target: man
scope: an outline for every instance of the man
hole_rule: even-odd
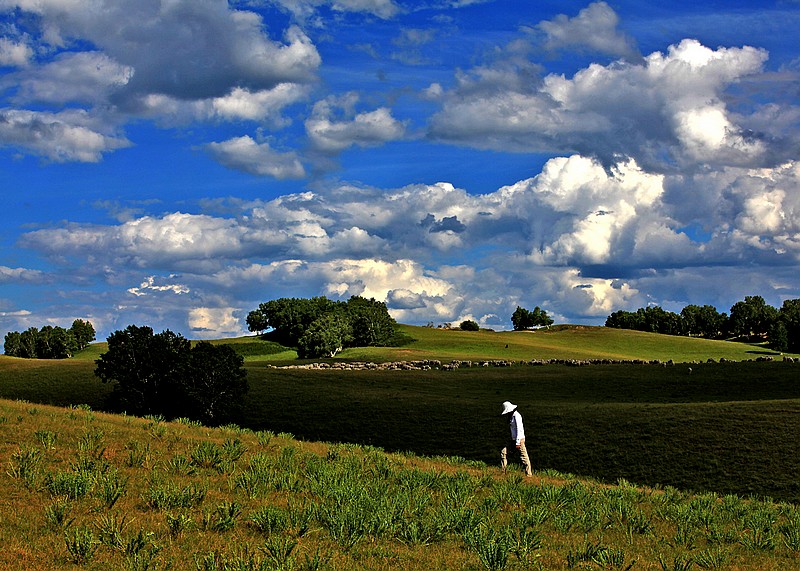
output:
[[[510,439],[506,445],[501,450],[501,468],[505,471],[507,467],[508,457],[509,451],[518,451],[520,456],[521,462],[527,476],[532,476],[531,465],[525,444],[525,435],[522,415],[517,411],[517,406],[506,400],[502,405],[503,409],[500,415],[506,417],[509,423],[510,431]]]

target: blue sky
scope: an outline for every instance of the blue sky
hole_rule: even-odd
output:
[[[800,23],[798,1],[673,3],[480,0],[151,0],[133,3],[108,0],[0,0],[0,332],[91,319],[100,339],[130,324],[167,328],[195,339],[246,334],[244,317],[262,301],[282,297],[362,295],[384,300],[399,322],[419,324],[475,320],[485,327],[508,329],[515,306],[543,306],[557,322],[602,324],[611,312],[656,304],[675,312],[690,304],[712,304],[723,312],[747,295],[762,295],[772,306],[800,296]]]

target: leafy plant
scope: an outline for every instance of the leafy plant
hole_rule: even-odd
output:
[[[84,526],[69,529],[65,534],[65,540],[67,551],[69,554],[71,561],[79,565],[89,562],[94,556],[99,544],[99,542],[90,528]]]

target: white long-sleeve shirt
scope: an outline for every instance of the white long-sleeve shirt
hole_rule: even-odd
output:
[[[520,444],[521,440],[525,439],[525,435],[523,421],[521,414],[515,410],[511,416],[509,422],[510,429],[511,433],[511,437],[515,442],[515,444]]]

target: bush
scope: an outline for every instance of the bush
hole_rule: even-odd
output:
[[[461,330],[470,331],[479,331],[480,327],[478,323],[473,320],[466,320],[461,322],[459,326]]]

